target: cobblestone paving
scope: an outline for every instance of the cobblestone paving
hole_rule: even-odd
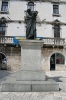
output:
[[[66,100],[66,71],[47,71],[46,74],[47,78],[51,78],[58,82],[59,83],[60,91],[58,92],[0,92],[0,100]],[[14,78],[15,78],[16,74],[16,73],[15,71],[13,75],[13,72],[5,71],[0,71],[0,83],[1,83],[10,77],[11,79],[11,77]]]

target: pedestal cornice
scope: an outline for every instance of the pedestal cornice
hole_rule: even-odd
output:
[[[43,40],[21,40],[19,41],[21,46],[27,45],[31,45],[34,46],[32,45],[37,46],[35,45],[39,46],[42,46],[44,42]]]

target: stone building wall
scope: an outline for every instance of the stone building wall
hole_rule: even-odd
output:
[[[7,47],[7,53],[6,51],[7,57],[7,70],[16,71],[18,71],[20,69],[21,63],[21,48],[19,47],[20,48],[16,47]]]
[[[12,56],[14,55],[10,56],[7,56],[7,70],[14,71],[18,71],[20,68],[21,63],[20,60],[21,57],[16,55],[17,56]]]
[[[54,25],[48,24],[47,22],[51,23],[57,19],[58,20],[60,21],[58,22],[65,23],[66,23],[66,12],[65,14],[66,8],[66,3],[59,3],[59,15],[61,16],[57,17],[59,16],[53,16],[53,4],[55,3],[49,2],[48,1],[48,0],[46,1],[48,2],[41,2],[37,1],[33,3],[35,4],[34,6],[34,10],[38,11],[37,22],[42,22],[40,21],[44,20],[44,23],[43,24],[37,23],[39,24],[36,24],[37,35],[35,36],[40,37],[40,36],[43,37],[54,37],[54,28],[53,30]],[[26,23],[24,23],[25,19],[24,18],[26,15],[25,10],[26,12],[27,8],[28,1],[14,0],[10,1],[12,0],[9,0],[9,6],[8,4],[9,12],[8,14],[1,14],[0,12],[0,18],[4,17],[5,19],[11,21],[12,19],[12,22],[10,22],[6,23],[7,28],[6,31],[5,36],[26,36]],[[66,33],[66,25],[60,25],[60,36],[61,38],[65,38],[66,36],[65,31]],[[3,1],[0,1],[0,11],[1,9],[1,2]],[[21,23],[18,22],[21,21]]]
[[[50,58],[54,53],[58,53],[62,54],[65,58],[65,64],[56,64],[55,69],[55,70],[59,71],[57,70],[61,71],[59,70],[66,70],[66,50],[64,49],[56,49],[58,48],[54,49],[42,48],[42,56],[41,65],[41,69],[46,71],[50,70]]]
[[[34,10],[37,10],[38,12],[37,20],[38,22],[44,20],[44,23],[38,23],[36,24],[37,32],[37,37],[54,37],[54,28],[53,30],[54,25],[50,24],[51,23],[57,19],[60,23],[65,23],[65,24],[61,24],[60,27],[60,37],[62,38],[66,38],[66,1],[65,3],[58,3],[59,5],[59,15],[61,16],[53,16],[53,4],[55,3],[49,2],[48,1],[48,0],[46,1],[48,2],[40,2],[38,1],[34,2],[35,6]],[[14,0],[9,0],[9,4],[8,9],[9,7],[9,13],[7,14],[1,14],[1,8],[2,0],[0,0],[0,20],[3,16],[6,20],[11,21],[13,22],[7,22],[6,25],[7,26],[5,36],[26,36],[26,23],[24,23],[25,19],[23,18],[26,16],[25,12],[27,9],[27,7],[28,1]],[[7,68],[8,70],[12,70],[14,71],[19,70],[21,62],[20,60],[21,58],[21,53],[20,48],[15,47],[11,47],[10,45],[10,47],[6,46],[6,52],[5,52],[7,59]],[[66,52],[65,50],[61,50],[60,48],[60,50],[54,49],[42,48],[42,54],[41,69],[44,70],[50,70],[50,58],[52,54],[58,52],[62,53],[65,57],[65,61],[66,61]],[[66,62],[65,63],[65,65],[56,65],[56,70],[60,70],[61,68],[65,70]],[[21,21],[21,23],[18,22]],[[64,0],[60,0],[62,1]]]
[[[41,57],[42,55],[41,62],[41,67],[40,65],[41,69],[41,70],[48,71],[50,71],[50,60],[51,56],[55,53],[59,53],[63,55],[65,58],[65,64],[56,64],[55,69],[56,71],[65,70],[66,70],[66,50],[65,49],[53,48],[42,48],[41,51]],[[5,48],[6,52],[1,52],[6,55],[7,61],[7,70],[13,71],[17,71],[20,70],[21,62],[21,47],[19,47],[13,46],[15,47],[9,46],[11,47],[8,46]]]

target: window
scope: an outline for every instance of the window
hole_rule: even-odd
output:
[[[54,53],[51,57],[50,59],[50,63],[53,64],[65,64],[65,58],[62,54],[58,53]],[[51,67],[54,68],[54,65]]]
[[[27,8],[27,9],[31,9],[31,11],[34,11],[34,3],[33,2],[29,2]]]
[[[2,6],[1,11],[8,12],[8,2],[2,2]]]
[[[6,25],[7,24],[4,23],[0,24],[0,36],[5,36]]]
[[[54,37],[56,37],[60,38],[60,26],[59,25],[55,25],[54,28]]]
[[[65,62],[65,58],[62,54],[58,53],[56,53],[56,64],[64,64]]]
[[[59,14],[59,5],[53,5],[53,14]]]

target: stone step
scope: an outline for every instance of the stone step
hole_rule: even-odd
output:
[[[45,79],[45,72],[43,71],[19,71],[18,73],[17,71],[16,80],[19,81],[44,81]]]
[[[6,82],[2,83],[1,92],[44,92],[55,91],[59,91],[59,84],[56,82],[51,80],[45,81],[15,81],[11,80],[9,81],[4,81]]]

